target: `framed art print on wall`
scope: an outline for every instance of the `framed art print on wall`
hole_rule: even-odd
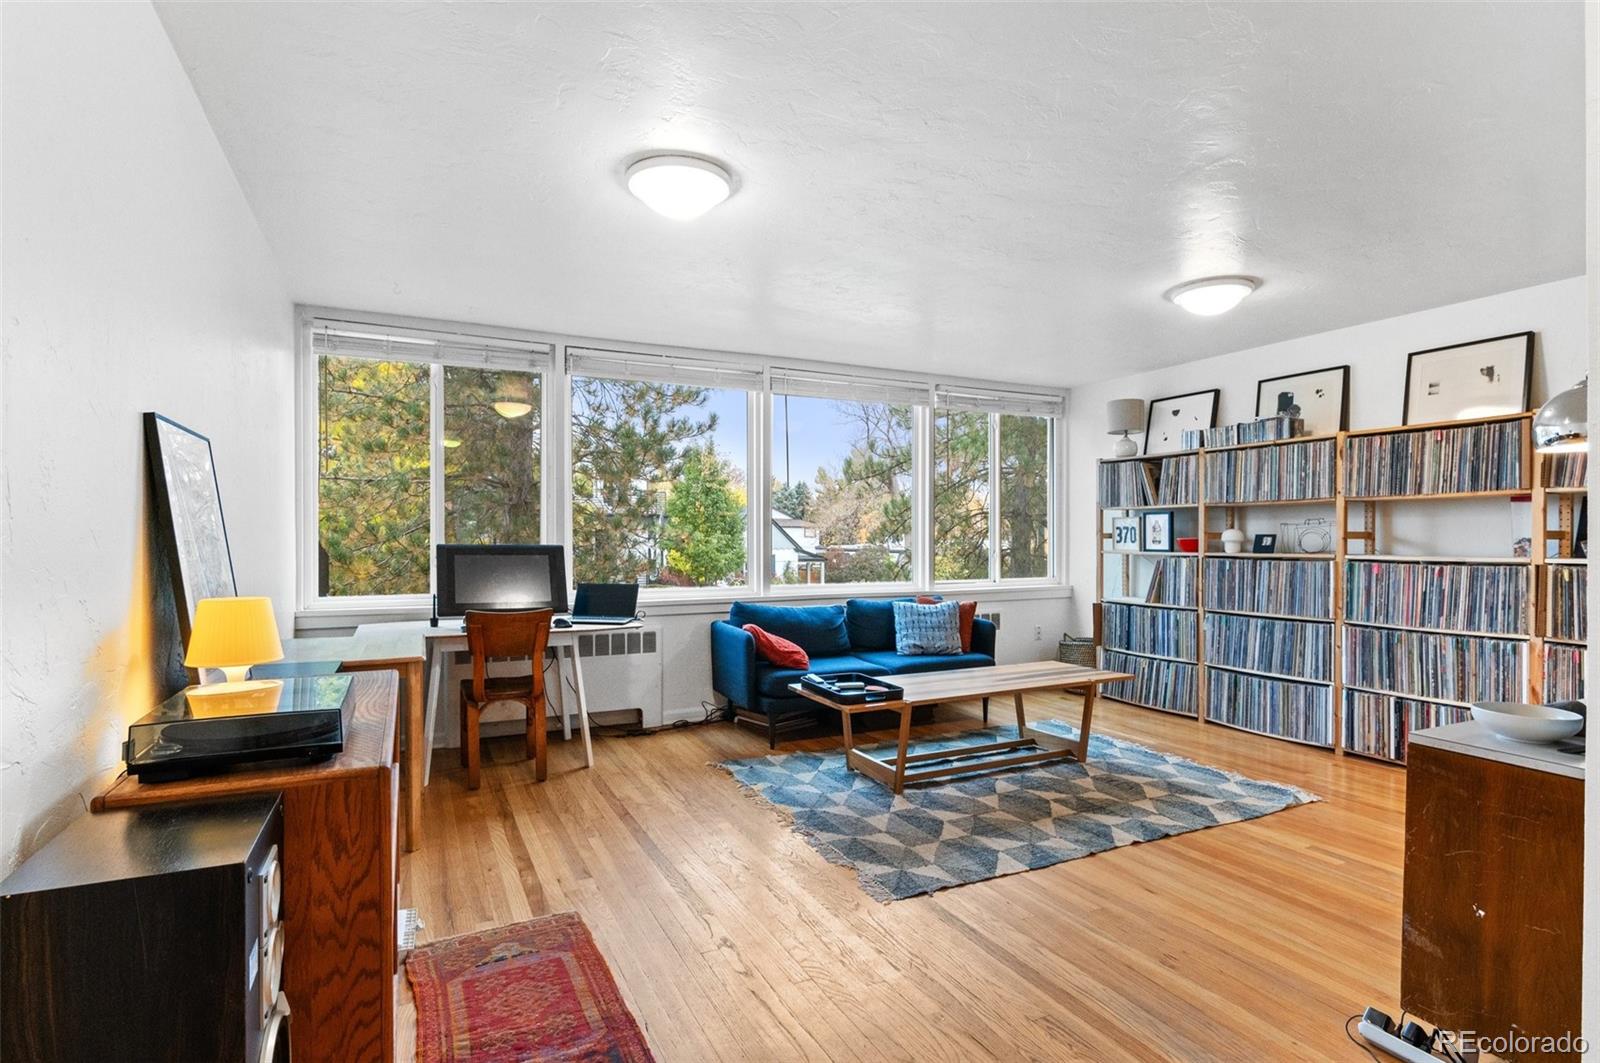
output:
[[[1215,426],[1220,389],[1210,389],[1192,393],[1153,400],[1149,405],[1144,443],[1144,455],[1151,456],[1175,452],[1183,450],[1182,437],[1185,430],[1210,428]]]
[[[1529,409],[1534,335],[1531,331],[1410,353],[1408,357],[1403,421],[1406,425],[1478,418],[1523,412]]]
[[[1350,365],[1342,365],[1319,370],[1264,379],[1258,382],[1255,417],[1262,418],[1284,415],[1303,419],[1305,433],[1309,435],[1326,435],[1348,429],[1348,392]]]

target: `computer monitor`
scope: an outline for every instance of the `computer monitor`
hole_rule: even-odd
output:
[[[462,616],[468,611],[510,611],[548,608],[563,614],[568,608],[564,547],[557,545],[531,544],[494,544],[480,545],[440,544],[437,548],[438,615],[443,616]]]

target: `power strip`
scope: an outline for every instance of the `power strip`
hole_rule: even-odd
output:
[[[416,947],[417,931],[424,926],[415,908],[402,908],[396,912],[396,940],[397,952],[402,958]]]
[[[1374,1008],[1368,1008],[1357,1027],[1359,1033],[1376,1048],[1396,1058],[1413,1063],[1439,1063],[1450,1058],[1437,1055],[1403,1039],[1394,1032],[1394,1021]],[[1454,1058],[1464,1063],[1478,1063],[1479,1054],[1476,1050],[1464,1051],[1456,1049]],[[1418,1023],[1407,1023],[1407,1030],[1426,1031]]]

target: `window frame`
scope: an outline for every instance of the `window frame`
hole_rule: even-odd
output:
[[[641,602],[673,607],[754,599],[793,601],[863,596],[1068,590],[1066,579],[1065,440],[1070,395],[1065,389],[1035,388],[1023,393],[961,378],[880,370],[862,374],[832,363],[598,339],[389,314],[304,305],[296,306],[295,498],[297,615],[328,621],[427,616],[431,605],[430,594],[327,596],[319,595],[318,354],[313,345],[313,327],[326,321],[399,334],[424,334],[455,344],[504,344],[543,349],[522,366],[495,366],[535,373],[540,381],[541,540],[572,548],[573,514],[570,465],[573,448],[571,356],[584,352],[663,360],[758,375],[762,386],[746,390],[746,522],[747,584],[733,587],[653,587],[641,589]],[[928,397],[912,406],[911,577],[897,582],[778,585],[770,580],[773,400],[775,377],[812,377],[844,384],[895,384]],[[999,410],[989,410],[990,479],[988,579],[937,582],[933,577],[933,422],[939,411],[939,396],[946,392],[1047,406],[1048,446],[1048,573],[1041,577],[1001,577]],[[430,361],[430,538],[436,547],[444,528],[443,366],[449,359]],[[430,549],[429,584],[434,587],[433,553]],[[701,383],[692,378],[669,382]]]

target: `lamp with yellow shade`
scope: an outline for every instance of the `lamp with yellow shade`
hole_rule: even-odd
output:
[[[253,665],[280,660],[284,655],[277,628],[271,600],[265,597],[222,597],[203,599],[197,605],[185,661],[186,667],[221,669],[226,677],[224,682],[204,685],[189,692],[191,696],[235,693],[280,686],[277,680],[246,681],[246,676]]]

